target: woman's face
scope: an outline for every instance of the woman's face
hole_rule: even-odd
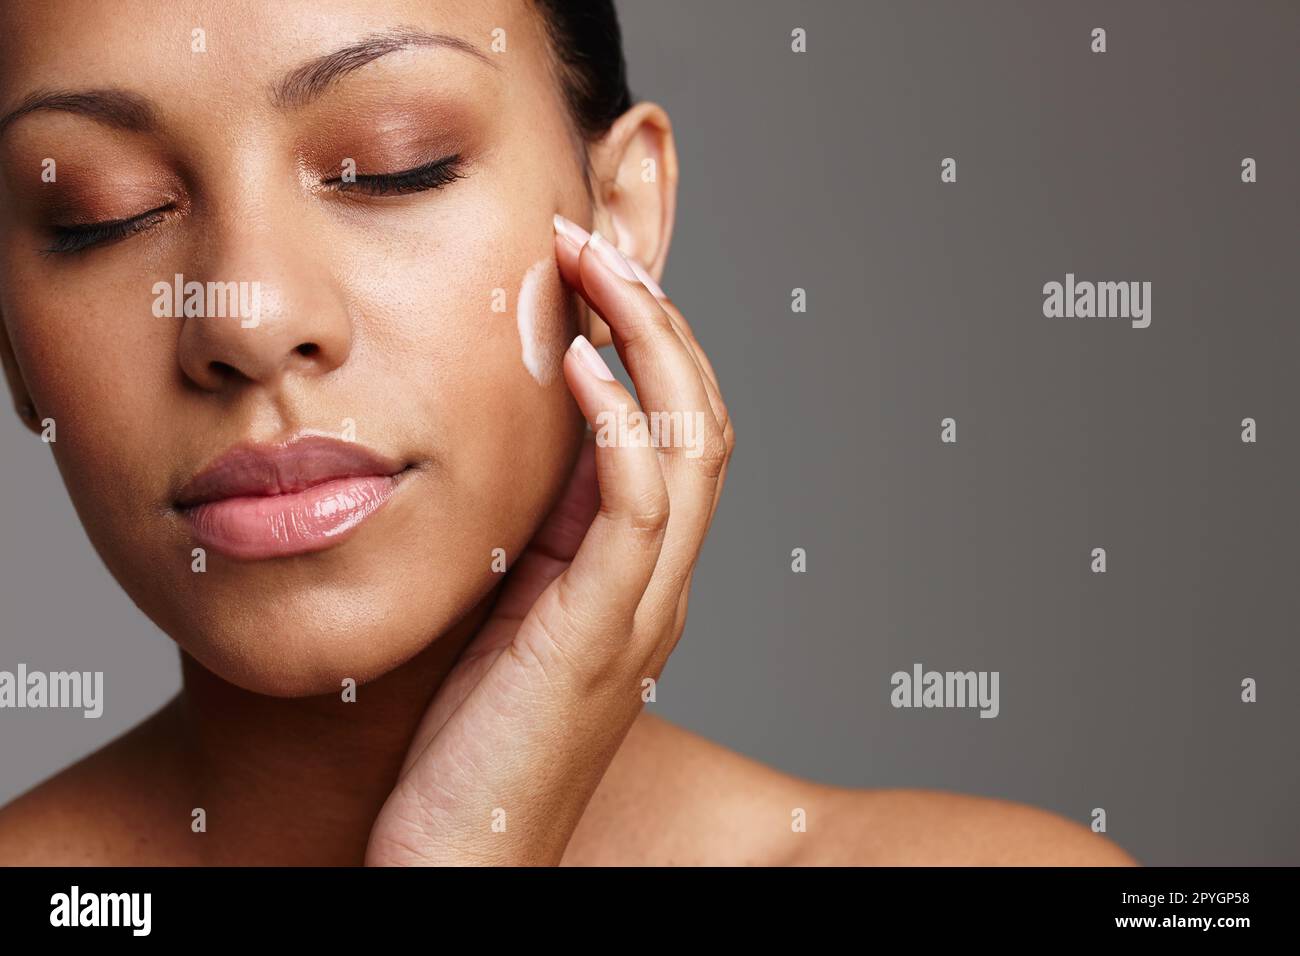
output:
[[[336,691],[342,678],[371,679],[406,661],[483,599],[495,582],[494,548],[513,558],[532,535],[567,478],[584,426],[557,369],[558,355],[587,318],[560,286],[553,264],[551,214],[590,219],[582,162],[537,14],[522,1],[363,0],[222,2],[8,0],[0,14],[0,116],[34,104],[0,129],[0,297],[11,382],[55,428],[51,449],[90,539],[116,578],[150,618],[216,674],[251,690],[284,696]]]

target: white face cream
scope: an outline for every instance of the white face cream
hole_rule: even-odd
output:
[[[553,382],[560,372],[566,345],[565,338],[567,323],[565,301],[562,284],[554,257],[546,257],[533,264],[526,272],[521,283],[517,304],[517,322],[521,345],[521,355],[524,366],[539,384],[544,386]]]

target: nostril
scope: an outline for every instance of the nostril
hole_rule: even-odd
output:
[[[303,343],[295,349],[302,356],[310,358],[317,354],[320,350],[318,345],[314,343]]]

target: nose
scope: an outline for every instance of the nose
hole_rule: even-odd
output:
[[[344,364],[351,349],[353,329],[346,297],[329,271],[329,257],[306,254],[310,237],[263,233],[258,238],[240,230],[221,239],[222,251],[204,264],[202,275],[173,277],[174,314],[184,315],[178,348],[179,363],[184,374],[200,388],[214,392],[251,382],[274,387],[286,376],[322,376]]]

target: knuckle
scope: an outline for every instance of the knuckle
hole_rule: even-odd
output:
[[[663,536],[667,528],[670,517],[669,509],[665,508],[647,511],[638,511],[628,515],[627,524],[630,530],[639,537],[650,539],[658,539]]]
[[[644,359],[653,359],[662,348],[666,336],[670,336],[676,341],[676,334],[673,330],[666,315],[660,310],[656,309],[652,314],[649,310],[640,313],[620,329],[620,336],[623,340],[624,348],[638,356],[644,352]]]
[[[671,506],[667,496],[661,489],[644,494],[632,504],[625,516],[625,521],[629,529],[639,537],[654,539],[662,536],[667,529],[671,513]]]
[[[696,462],[697,467],[707,476],[713,480],[719,477],[729,458],[731,449],[723,436],[714,434],[710,436],[706,441]]]

